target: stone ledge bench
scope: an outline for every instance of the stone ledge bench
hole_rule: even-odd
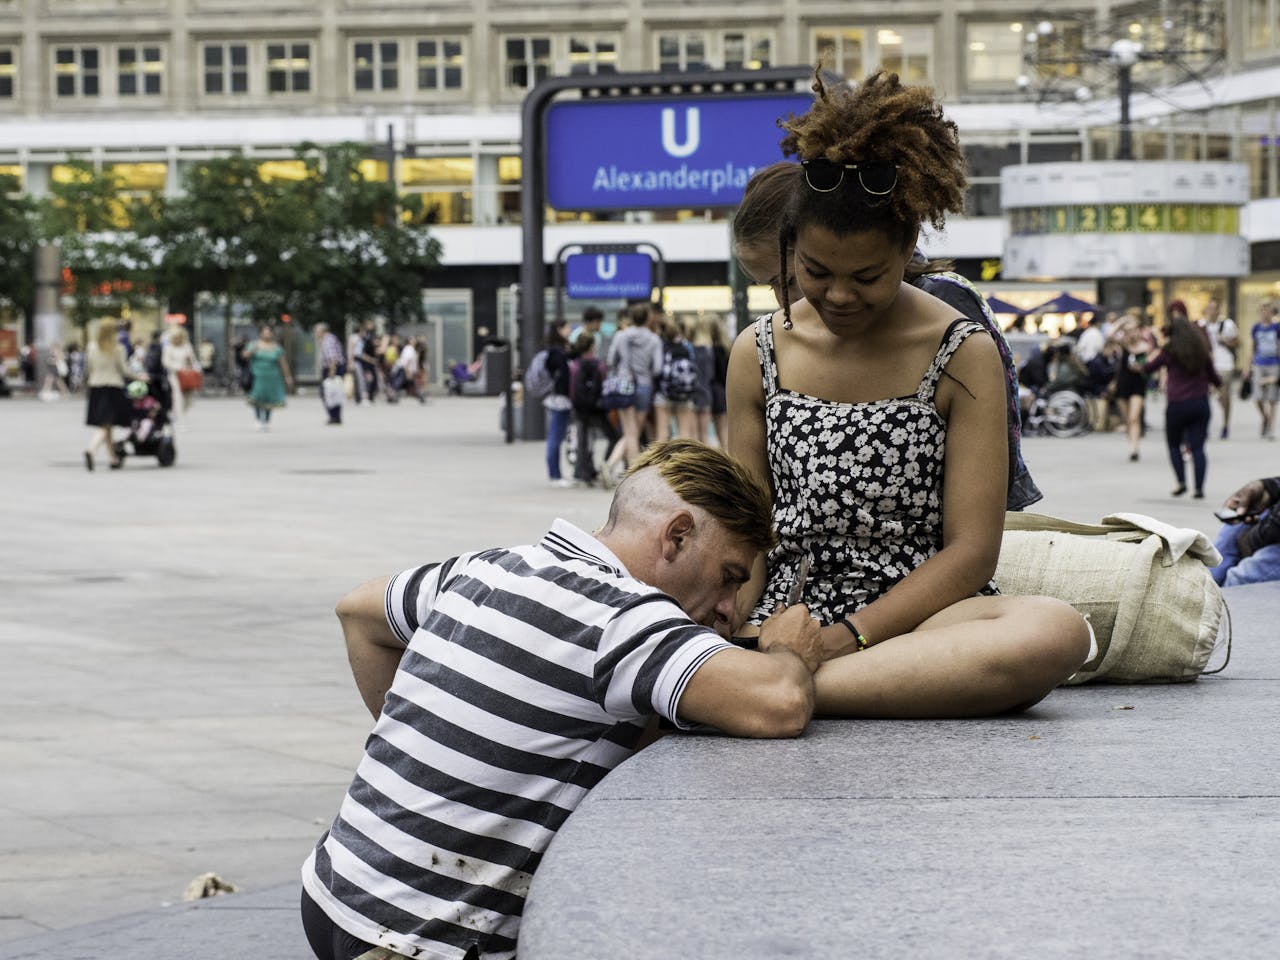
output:
[[[1273,957],[1280,952],[1277,865],[1280,861],[1280,589],[1280,582],[1227,590],[1235,635],[1231,663],[1223,674],[1180,685],[1097,685],[1060,689],[1031,711],[1007,718],[957,721],[816,721],[801,740],[767,742],[704,736],[669,736],[612,772],[562,827],[535,876],[520,937],[520,960],[856,958]]]
[[[1226,674],[1176,686],[1090,686],[1059,690],[1029,713],[1009,718],[960,721],[817,721],[800,740],[765,742],[702,736],[669,736],[616,769],[575,812],[553,843],[534,881],[520,940],[520,960],[775,960],[779,958],[1135,958],[1273,958],[1280,947],[1280,913],[1275,900],[1280,849],[1280,583],[1227,590],[1236,638]],[[298,885],[294,884],[134,914],[0,944],[0,960],[113,960],[147,955],[199,960],[312,960],[298,918]]]

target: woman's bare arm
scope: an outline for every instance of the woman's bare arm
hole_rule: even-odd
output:
[[[729,453],[741,462],[765,483],[771,485],[767,459],[764,396],[760,366],[756,348],[754,326],[749,326],[738,335],[731,349],[727,374],[726,391],[728,414],[727,448]],[[764,588],[766,572],[764,554],[758,554],[749,580],[739,589],[734,628],[739,628],[753,610]]]

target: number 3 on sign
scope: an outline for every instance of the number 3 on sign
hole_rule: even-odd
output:
[[[1114,232],[1122,232],[1130,230],[1130,208],[1126,205],[1110,205],[1107,210],[1108,222],[1108,230]]]

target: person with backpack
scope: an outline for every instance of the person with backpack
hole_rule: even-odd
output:
[[[625,463],[629,465],[639,457],[641,432],[652,403],[655,376],[661,371],[663,354],[661,338],[648,328],[649,304],[641,303],[629,307],[627,315],[629,325],[617,332],[611,340],[607,357],[608,368],[616,379],[631,390],[630,398],[616,405],[624,441],[609,454],[602,479],[607,487],[615,480],[615,472]]]
[[[570,364],[570,397],[577,426],[577,452],[574,475],[580,485],[593,485],[598,477],[593,458],[593,433],[602,433],[606,438],[609,451],[620,441],[620,433],[601,404],[603,385],[607,372],[605,365],[597,356],[595,350],[595,337],[589,332],[583,331],[573,342],[574,358]]]
[[[663,344],[662,367],[654,399],[655,441],[670,439],[673,419],[675,423],[675,437],[694,439],[696,432],[696,416],[693,403],[699,380],[699,372],[694,350],[677,320],[665,319],[661,328]]]
[[[569,425],[573,407],[570,397],[569,345],[567,338],[569,327],[568,321],[560,320],[549,325],[543,348],[532,359],[524,378],[526,402],[540,401],[545,409],[547,430],[545,454],[549,480],[553,487],[575,487],[575,480],[561,477],[561,450]]]

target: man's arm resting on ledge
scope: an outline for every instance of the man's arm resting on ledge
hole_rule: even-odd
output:
[[[389,576],[363,583],[340,600],[335,611],[342,626],[352,673],[363,701],[375,720],[380,716],[385,699],[405,649],[403,642],[395,635],[387,621],[385,602],[386,590],[391,578]]]
[[[818,625],[803,605],[792,606],[768,619],[761,627],[760,652],[736,649],[722,651],[710,657],[689,680],[677,708],[681,720],[709,725],[735,736],[773,738],[800,736],[811,717],[814,709],[813,673],[822,661],[822,646]]]

